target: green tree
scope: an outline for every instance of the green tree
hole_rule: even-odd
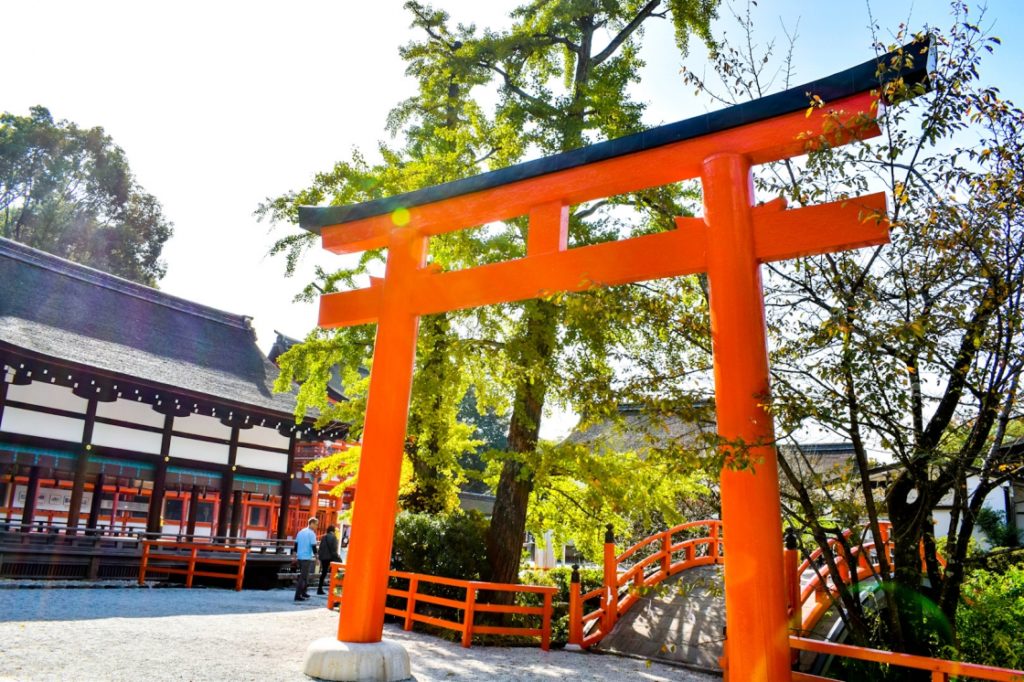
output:
[[[451,59],[460,44],[457,38],[446,34],[424,46],[413,45],[403,49],[409,72],[420,83],[419,94],[395,107],[388,120],[388,130],[402,137],[397,148],[381,143],[377,148],[383,162],[370,164],[356,151],[350,161],[338,163],[330,172],[319,174],[310,189],[268,200],[257,213],[273,221],[293,220],[298,205],[323,203],[349,204],[397,194],[477,173],[484,161],[500,162],[504,157],[499,148],[515,150],[515,146],[501,142],[515,137],[491,123],[468,93],[478,81],[471,70],[460,69]],[[495,406],[482,376],[486,373],[486,356],[478,346],[461,343],[451,325],[457,316],[443,314],[425,317],[421,322],[405,452],[414,473],[409,484],[402,489],[402,507],[415,512],[450,511],[457,503],[456,493],[465,476],[459,463],[460,457],[477,449],[473,426],[456,419],[467,389],[476,382],[482,409]],[[354,425],[353,434],[359,437],[365,408],[366,372],[372,352],[374,331],[370,326],[338,330],[315,330],[306,342],[279,358],[282,372],[278,385],[284,389],[298,380],[300,410],[310,406],[322,407],[323,420],[341,419]],[[309,300],[321,294],[351,287],[384,260],[384,253],[379,250],[364,253],[354,267],[336,272],[317,272],[318,277],[300,296]],[[432,240],[430,257],[436,262],[450,264],[464,258],[475,242],[457,233]],[[303,251],[316,243],[307,232],[283,237],[271,252],[286,254],[289,274]],[[349,402],[325,405],[325,383],[330,366],[341,363]],[[426,26],[430,15],[414,15],[414,24]]]
[[[159,260],[163,246],[172,233],[172,225],[163,215],[159,202],[139,186],[131,172],[125,154],[101,128],[82,129],[67,120],[55,122],[47,108],[35,106],[27,117],[6,113],[0,115],[0,235],[71,260],[153,287],[165,272],[165,265]]]
[[[415,2],[406,4],[426,38],[402,49],[410,72],[420,81],[420,95],[402,104],[390,118],[391,131],[404,134],[402,149],[380,148],[384,163],[371,166],[358,157],[317,178],[311,189],[267,202],[261,212],[274,220],[292,218],[297,204],[348,204],[394,194],[513,163],[527,151],[549,154],[642,129],[642,108],[627,93],[640,68],[639,41],[645,22],[672,17],[681,46],[692,31],[707,40],[714,2],[534,2],[513,12],[514,27],[505,33],[477,32],[475,26],[451,26],[448,15]],[[623,287],[479,310],[441,320],[424,320],[419,344],[409,434],[415,444],[431,442],[416,432],[427,423],[453,424],[454,415],[438,421],[437,393],[459,399],[472,384],[481,410],[494,409],[509,416],[508,451],[489,453],[497,473],[497,502],[488,545],[493,579],[516,582],[529,502],[538,470],[550,471],[552,449],[538,448],[538,433],[545,405],[555,399],[586,408],[589,419],[611,414],[629,386],[638,394],[654,394],[640,383],[615,383],[615,361],[630,354],[624,350],[660,342],[635,322],[636,311],[658,308],[656,287]],[[680,188],[675,187],[573,208],[569,239],[576,246],[616,238],[627,231],[610,208],[623,205],[638,210],[640,231],[670,229],[672,217],[682,213]],[[430,259],[435,267],[449,270],[524,255],[526,223],[521,219],[480,230],[467,230],[431,240]],[[378,254],[368,254],[354,270],[323,274],[308,295],[354,285],[354,279]],[[469,95],[474,86],[496,84],[499,102],[488,117]],[[294,259],[310,241],[298,234],[281,240],[278,249]],[[559,472],[585,484],[591,480],[568,456],[560,458]],[[433,463],[439,471],[453,460],[447,454]],[[674,286],[699,292],[695,280]],[[342,337],[362,334],[344,331]]]
[[[533,2],[513,11],[514,26],[507,31],[464,36],[458,55],[459,61],[496,80],[499,90],[495,120],[521,132],[520,146],[549,154],[575,149],[597,140],[640,131],[643,106],[632,100],[626,88],[638,79],[640,36],[647,20],[672,17],[679,46],[685,49],[691,31],[710,41],[709,26],[717,2],[610,2],[565,0]],[[613,290],[525,302],[506,318],[501,341],[513,392],[508,438],[509,452],[502,457],[487,551],[494,581],[517,581],[530,496],[545,458],[538,452],[540,422],[550,397],[614,404],[612,389],[613,369],[609,364],[610,350],[624,340],[615,330],[633,325],[622,313],[643,290],[623,286]],[[599,213],[602,205],[573,208],[570,218],[570,243],[582,245],[614,238],[623,231],[620,223]],[[647,217],[645,229],[666,229],[672,216],[680,214],[677,189],[669,189],[611,201],[640,208]],[[506,259],[526,251],[522,222],[509,223]],[[441,33],[443,17],[436,14],[433,36]],[[569,381],[580,376],[588,377],[584,382]],[[417,11],[425,11],[417,3],[409,3]]]

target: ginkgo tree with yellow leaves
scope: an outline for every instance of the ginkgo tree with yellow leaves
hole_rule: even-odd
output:
[[[684,376],[653,386],[640,375],[622,377],[618,369],[635,357],[666,367],[686,367],[690,346],[676,347],[663,332],[665,320],[692,315],[678,306],[702,299],[700,280],[693,278],[657,285],[636,285],[426,317],[421,320],[405,450],[413,475],[400,500],[409,510],[439,512],[453,509],[458,486],[467,476],[458,459],[479,447],[473,427],[456,418],[464,396],[471,387],[479,407],[507,417],[507,445],[481,453],[488,464],[496,500],[487,546],[492,580],[517,581],[524,530],[544,531],[557,521],[559,538],[590,542],[608,522],[621,531],[647,526],[647,531],[680,520],[680,501],[700,493],[699,476],[667,457],[626,455],[618,462],[612,453],[543,444],[538,436],[545,408],[557,403],[571,406],[587,420],[613,418],[619,402],[649,401],[656,411],[674,414],[701,402],[688,393]],[[298,205],[352,204],[398,194],[516,163],[529,154],[553,154],[644,129],[643,108],[629,93],[642,65],[640,46],[644,26],[660,20],[673,23],[678,46],[684,49],[691,35],[708,41],[716,0],[653,0],[621,2],[532,1],[513,11],[511,29],[477,31],[420,2],[405,4],[421,37],[401,50],[419,91],[392,111],[387,124],[399,140],[378,146],[379,162],[371,162],[358,153],[317,177],[310,188],[269,200],[259,211],[270,220],[294,222]],[[371,371],[372,327],[317,332],[280,358],[282,389],[300,383],[299,408],[321,406],[325,419],[338,418],[352,423],[357,438],[364,408],[358,386],[360,371]],[[675,186],[572,208],[569,239],[573,245],[593,244],[629,234],[673,229],[673,219],[695,195]],[[453,270],[525,254],[525,219],[431,238],[429,259],[436,267]],[[308,297],[352,287],[383,260],[381,251],[369,251],[351,269],[320,273],[303,294]],[[324,406],[327,375],[334,364],[356,385],[350,403]],[[289,268],[313,242],[311,234],[297,233],[281,239],[273,250],[286,256]],[[694,327],[693,336],[704,340],[694,351],[706,367],[706,327]],[[477,98],[488,91],[497,102],[487,110]],[[565,502],[573,513],[554,514],[555,499]],[[672,300],[662,296],[664,287],[676,291]],[[630,210],[627,221],[615,209]],[[530,507],[548,512],[529,515]]]

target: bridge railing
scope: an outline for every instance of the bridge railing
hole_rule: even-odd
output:
[[[934,658],[847,645],[795,637],[790,637],[790,646],[794,649],[854,659],[931,672],[931,682],[949,682],[952,676],[962,676],[966,678],[999,682],[1024,682],[1024,672],[1010,669],[974,664],[957,662]],[[794,671],[791,679],[795,682],[821,682],[826,681],[839,682],[833,679]]]
[[[408,631],[418,622],[462,633],[461,645],[470,648],[474,634],[539,637],[541,649],[546,651],[550,647],[553,598],[558,591],[556,587],[463,580],[392,570],[388,576],[406,581],[407,589],[389,588],[386,595],[404,600],[403,608],[385,606],[385,613],[403,619],[403,628]],[[476,616],[480,613],[515,614],[539,618],[539,627],[507,626],[476,624]],[[486,595],[500,592],[538,595],[542,602],[541,606],[493,603],[485,600]],[[338,591],[343,589],[345,564],[334,562],[330,566],[331,575],[327,607],[332,608],[343,600]],[[420,588],[427,585],[451,587],[464,592],[461,600],[421,592]],[[454,610],[456,616],[452,619],[416,612],[417,604],[430,604]]]
[[[882,569],[879,553],[886,557],[889,567],[893,566],[892,546],[890,541],[891,523],[881,520],[878,525],[880,537],[875,538],[866,525],[862,530],[859,541],[850,542],[852,535],[850,530],[843,531],[843,536],[849,547],[849,552],[843,550],[837,538],[830,539],[828,545],[838,573],[838,579],[823,567],[823,553],[820,547],[811,552],[797,568],[793,579],[797,584],[799,608],[794,612],[800,614],[800,619],[793,621],[794,627],[803,632],[811,632],[835,600],[841,584],[849,584],[872,578],[880,578]],[[924,547],[922,542],[921,549],[921,561],[924,566]],[[937,554],[940,565],[945,566],[945,559]],[[793,613],[793,603],[790,599],[790,608]]]
[[[673,575],[693,567],[721,563],[723,559],[721,522],[716,519],[684,523],[651,536],[616,555],[612,526],[608,525],[605,539],[604,576],[602,587],[582,594],[578,571],[574,569],[570,592],[570,621],[569,644],[584,648],[592,647],[611,631],[618,619],[642,597],[644,592]],[[584,613],[584,609],[591,607],[591,611]]]

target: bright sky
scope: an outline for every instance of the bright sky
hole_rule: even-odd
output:
[[[358,147],[372,153],[390,107],[414,93],[414,83],[406,78],[396,48],[414,38],[400,1],[360,2],[355,0],[275,2],[261,0],[212,2],[149,0],[141,2],[33,0],[0,4],[5,62],[0,109],[23,115],[36,103],[48,107],[55,117],[86,126],[102,126],[124,150],[140,184],[159,199],[176,232],[163,251],[169,272],[159,286],[166,292],[227,311],[252,316],[261,348],[270,349],[275,329],[301,339],[316,323],[316,306],[291,302],[309,276],[283,279],[283,262],[264,256],[282,227],[272,233],[252,215],[263,199],[306,186],[315,172],[326,169]],[[777,0],[754,8],[764,42],[799,23],[795,85],[835,72],[872,57],[867,6],[861,1]],[[680,60],[667,25],[647,30],[644,54],[648,64],[638,96],[649,105],[646,119],[653,125],[681,120],[706,109],[680,81]],[[1024,103],[1018,72],[1024,57],[1024,24],[1016,0],[991,0],[985,21],[1004,42],[983,73],[1017,104]],[[948,26],[948,3],[936,0],[880,0],[872,10],[883,29],[907,20],[911,27]],[[455,19],[495,27],[504,26],[507,10],[521,3],[504,0],[438,0]],[[696,43],[689,67],[701,69],[704,48]],[[739,34],[726,17],[718,28],[736,38]],[[329,265],[335,257],[323,252],[308,262]]]

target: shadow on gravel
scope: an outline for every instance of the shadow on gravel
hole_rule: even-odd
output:
[[[73,621],[115,618],[146,618],[197,615],[231,615],[235,614],[292,612],[325,608],[326,597],[314,596],[307,601],[297,603],[293,599],[293,591],[288,589],[237,592],[227,589],[205,588],[151,588],[145,587],[77,588],[34,586],[22,586],[12,589],[0,589],[0,622],[59,621]]]

